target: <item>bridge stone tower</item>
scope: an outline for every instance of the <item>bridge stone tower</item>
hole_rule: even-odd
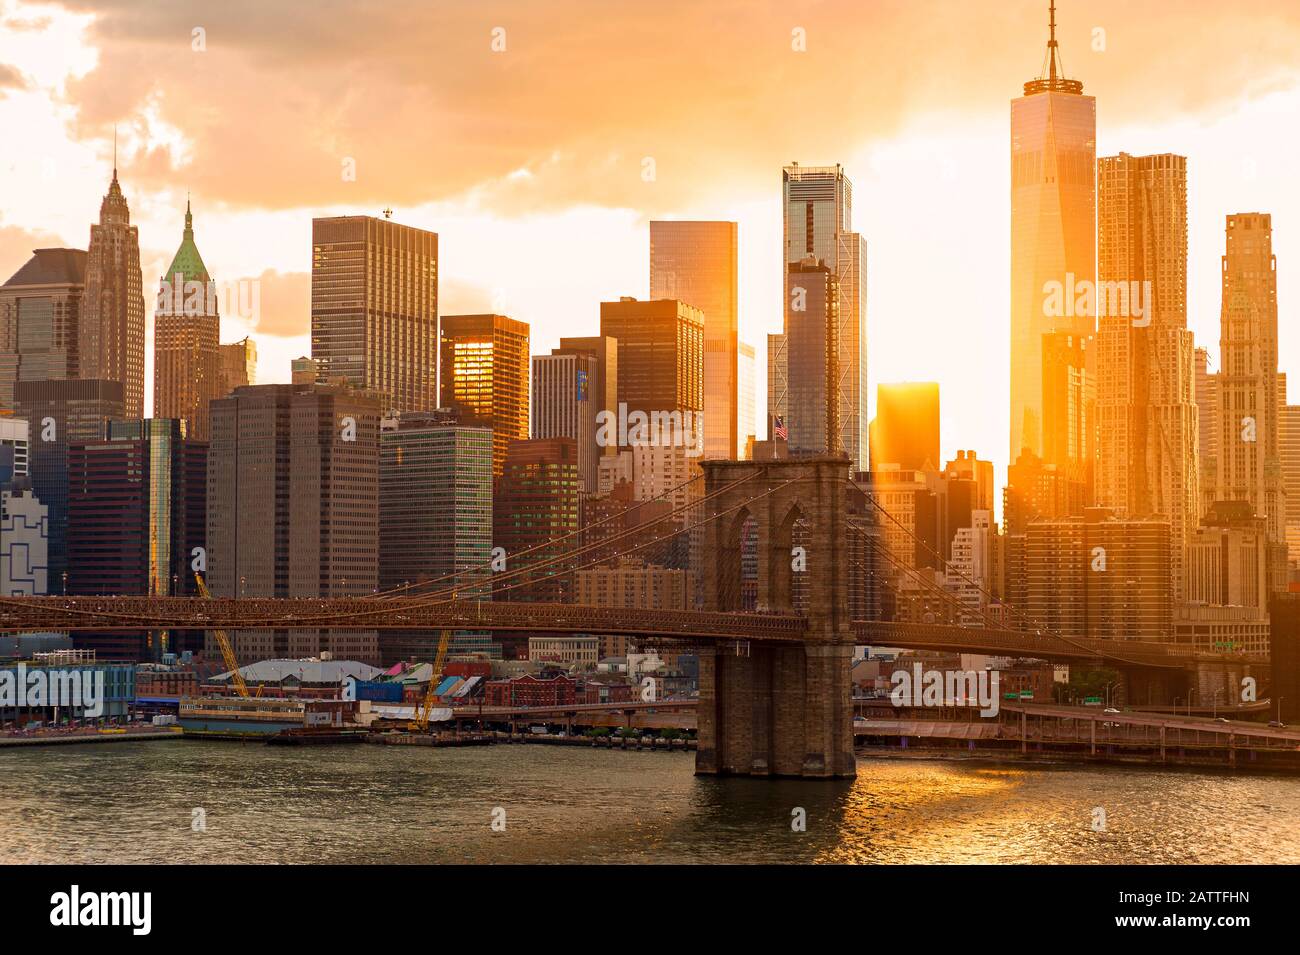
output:
[[[807,575],[799,583],[809,627],[803,644],[778,645],[755,641],[745,645],[723,645],[701,654],[696,773],[825,779],[854,777],[850,664],[854,640],[850,617],[847,529],[850,460],[839,457],[753,461],[703,460],[706,496],[741,481],[703,505],[705,516],[723,515],[705,526],[702,550],[705,610],[741,611],[741,553],[744,526],[752,518],[757,534],[757,609],[793,613],[795,574]],[[796,526],[804,565],[795,552]]]

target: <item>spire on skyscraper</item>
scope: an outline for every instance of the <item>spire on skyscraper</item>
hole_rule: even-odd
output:
[[[1044,92],[1055,92],[1081,94],[1083,90],[1082,82],[1065,78],[1060,59],[1058,43],[1056,37],[1055,0],[1049,0],[1049,36],[1043,70],[1039,77],[1024,84],[1025,95]]]

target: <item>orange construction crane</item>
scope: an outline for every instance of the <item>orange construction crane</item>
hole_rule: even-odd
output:
[[[240,671],[234,650],[226,632],[220,628],[213,631],[219,645],[224,662],[231,672],[231,679],[239,696],[245,698],[250,698],[250,693]],[[197,587],[201,595],[209,600],[212,596],[199,572],[195,570],[194,575]],[[261,686],[257,695],[261,695]]]
[[[420,732],[427,732],[431,713],[436,701],[436,690],[442,678],[442,672],[450,641],[451,630],[442,630],[435,659],[431,665],[430,678],[424,698],[417,708],[415,720],[409,724],[409,729]]]

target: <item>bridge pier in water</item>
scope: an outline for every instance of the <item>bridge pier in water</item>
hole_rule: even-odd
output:
[[[803,643],[751,642],[722,645],[701,653],[696,774],[823,779],[846,778],[856,775],[852,730],[851,661],[854,639],[848,595],[847,506],[849,461],[843,458],[752,461],[703,461],[706,496],[741,481],[704,506],[721,516],[706,527],[702,548],[705,610],[742,611],[741,552],[745,528],[751,520],[757,540],[756,600],[759,611],[801,611],[809,621]],[[794,606],[799,592],[802,606]]]

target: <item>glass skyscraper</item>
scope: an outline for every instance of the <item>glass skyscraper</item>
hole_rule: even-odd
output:
[[[530,331],[528,324],[501,315],[482,314],[444,316],[441,323],[441,407],[456,409],[493,429],[493,474],[499,477],[503,470],[508,445],[513,440],[527,439],[529,432],[529,365]]]
[[[313,218],[312,293],[312,358],[317,361],[322,383],[342,376],[354,387],[385,394],[389,407],[398,410],[432,410],[437,407],[438,341],[438,235],[431,232],[368,216]]]
[[[1086,341],[1094,335],[1095,317],[1086,306],[1079,315],[1072,289],[1078,283],[1095,281],[1095,199],[1096,135],[1095,98],[1083,95],[1082,82],[1065,78],[1059,63],[1053,7],[1046,76],[1024,83],[1024,95],[1011,102],[1010,442],[1009,460],[1014,461],[1025,447],[1041,457],[1043,450],[1043,335],[1069,331]],[[1066,307],[1052,307],[1051,289],[1058,288]]]
[[[651,221],[650,226],[650,299],[675,299],[694,306],[703,312],[704,333],[703,398],[705,458],[736,458],[743,438],[738,429],[738,348],[737,223],[724,221]]]
[[[806,167],[794,164],[783,168],[783,257],[785,280],[783,314],[789,316],[791,309],[791,267],[811,258],[825,264],[835,279],[837,294],[834,361],[823,362],[825,368],[834,370],[834,378],[825,384],[835,397],[837,435],[835,453],[847,454],[855,470],[866,470],[868,449],[867,416],[867,251],[865,238],[851,230],[852,185],[840,167]],[[797,427],[798,407],[792,400],[785,409],[788,427]],[[795,372],[787,367],[790,392],[799,385],[794,379]]]

